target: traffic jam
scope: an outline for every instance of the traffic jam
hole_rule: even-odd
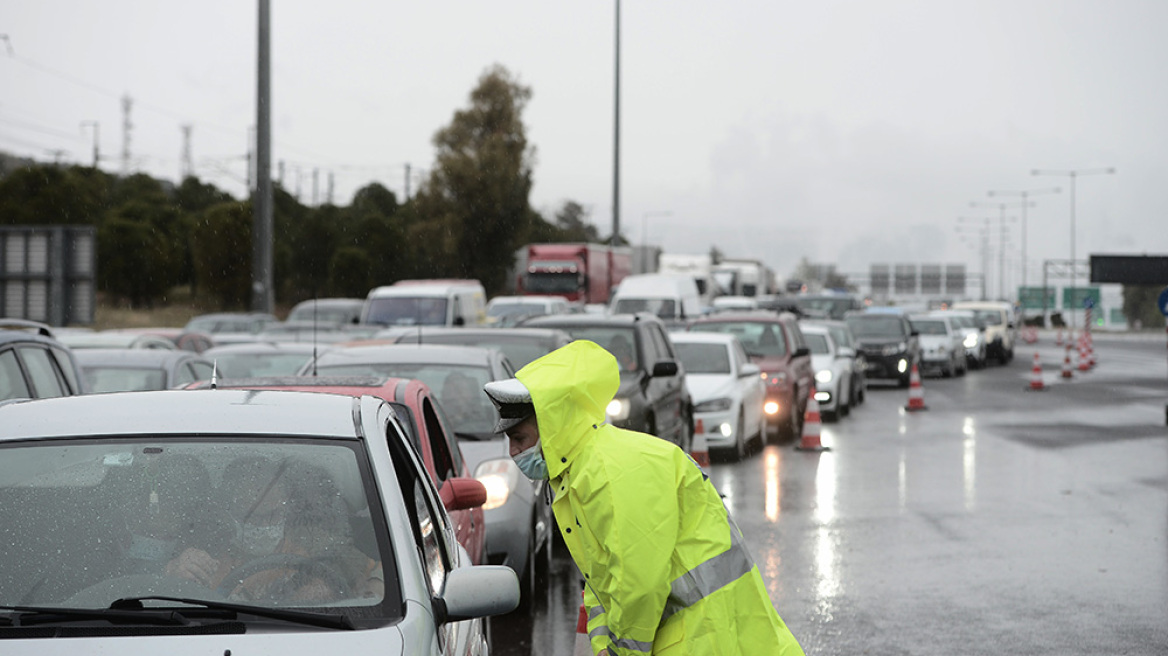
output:
[[[228,635],[209,642],[230,651],[377,648],[406,653],[572,654],[589,652],[580,572],[573,564],[551,508],[556,491],[520,471],[485,387],[578,340],[594,342],[614,357],[621,381],[604,412],[612,426],[643,432],[676,446],[714,484],[756,558],[773,603],[808,653],[848,653],[856,637],[831,636],[835,604],[859,604],[836,551],[846,545],[870,558],[888,547],[856,527],[838,523],[833,513],[861,516],[863,507],[832,495],[867,478],[858,472],[842,477],[864,450],[900,449],[899,473],[863,485],[874,500],[893,494],[903,514],[910,495],[944,498],[952,487],[934,468],[953,470],[913,439],[944,450],[959,419],[958,507],[969,514],[988,483],[1006,474],[983,468],[973,437],[993,420],[994,393],[1007,405],[1075,389],[1100,374],[1090,326],[1035,330],[1007,302],[962,300],[922,304],[880,304],[847,290],[778,290],[773,272],[752,260],[713,262],[701,255],[663,256],[661,271],[632,275],[628,250],[596,244],[531,244],[512,293],[489,298],[477,280],[405,280],[371,289],[366,298],[314,298],[293,308],[284,320],[255,312],[197,315],[183,329],[87,330],[5,319],[0,335],[0,411],[3,571],[0,581],[18,652],[42,653],[46,637],[70,637],[68,650],[96,651],[135,635],[134,649],[152,653],[185,643],[175,636]],[[908,590],[932,580],[918,568],[889,568]],[[911,539],[907,552],[932,552],[935,543]],[[1141,344],[1103,335],[1102,342],[1128,349]],[[958,550],[972,548],[951,528]],[[1142,358],[1125,350],[1107,358]]]

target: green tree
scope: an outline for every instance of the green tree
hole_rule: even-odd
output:
[[[364,297],[372,286],[370,274],[371,270],[372,259],[365,249],[352,246],[343,246],[335,251],[329,264],[328,295],[347,297]]]
[[[200,287],[214,295],[223,308],[244,308],[250,299],[252,203],[230,202],[209,207],[197,219],[191,232],[191,245],[196,265],[196,278]]]
[[[588,221],[589,211],[577,202],[568,200],[561,207],[555,216],[555,227],[562,231],[562,241],[598,242],[600,238],[599,232],[596,226]]]
[[[450,124],[437,132],[432,141],[437,148],[436,165],[414,201],[419,218],[437,225],[439,229],[414,230],[427,238],[439,238],[438,244],[426,243],[441,250],[442,259],[430,263],[446,274],[480,280],[490,295],[504,289],[506,273],[513,262],[513,252],[526,241],[534,213],[529,206],[534,150],[528,143],[521,114],[531,96],[530,88],[522,85],[504,68],[496,65],[484,72],[470,95],[468,107],[456,112]]]
[[[1122,290],[1123,304],[1123,312],[1129,326],[1158,327],[1164,324],[1164,318],[1157,306],[1158,296],[1165,287],[1153,285],[1124,285]]]
[[[45,165],[17,169],[0,181],[0,225],[98,225],[110,205],[110,177],[102,172],[80,167],[63,168]]]
[[[99,288],[116,297],[127,301],[131,307],[150,307],[165,294],[173,279],[168,270],[171,266],[170,247],[165,238],[147,222],[115,214],[104,221],[98,230],[98,256],[97,279]]]

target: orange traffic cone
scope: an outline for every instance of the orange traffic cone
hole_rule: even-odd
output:
[[[1067,379],[1073,378],[1073,369],[1071,359],[1071,346],[1068,342],[1065,347],[1065,356],[1061,374],[1062,378]]]
[[[711,463],[708,448],[708,442],[705,433],[703,420],[699,419],[696,422],[691,448],[691,456],[698,465],[703,468],[709,468]]]
[[[809,394],[804,416],[803,426],[800,444],[796,446],[796,450],[818,452],[829,451],[830,447],[822,446],[821,437],[822,424],[819,405],[816,399],[816,389],[813,383]]]
[[[1079,351],[1078,371],[1085,372],[1090,369],[1090,365],[1087,350],[1087,342],[1085,336],[1080,338],[1078,347]]]
[[[924,402],[923,391],[921,380],[917,364],[914,362],[911,370],[908,403],[905,407],[906,410],[913,411],[928,410]]]
[[[1093,339],[1089,330],[1085,333],[1086,339],[1088,363],[1089,367],[1092,368],[1096,365],[1095,352],[1093,346]]]
[[[1042,375],[1042,371],[1039,353],[1035,351],[1031,378],[1028,390],[1031,391],[1043,391],[1046,389]]]
[[[583,600],[580,605],[579,610],[576,634],[572,656],[591,656],[593,652],[591,646],[587,626],[588,615]]]

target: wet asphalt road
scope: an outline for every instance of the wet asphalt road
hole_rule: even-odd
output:
[[[1095,335],[1097,366],[1068,380],[1061,377],[1065,353],[1050,332],[1034,344],[1019,343],[1014,362],[951,379],[923,378],[924,412],[906,413],[907,390],[873,383],[866,403],[841,421],[822,425],[823,453],[797,452],[791,444],[769,444],[738,464],[715,457],[710,474],[743,532],[779,612],[809,654],[1168,654],[1168,426],[1168,352],[1163,335],[1135,337]],[[495,654],[571,654],[580,590],[574,567],[562,548],[553,555],[549,583],[531,611],[494,620]],[[1045,391],[1029,392],[1034,353],[1039,352]]]

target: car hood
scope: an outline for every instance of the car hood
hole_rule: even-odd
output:
[[[834,357],[829,354],[813,354],[811,357],[812,366],[815,371],[830,370],[833,368]]]
[[[921,347],[926,348],[950,345],[955,340],[952,337],[939,335],[921,335],[919,339]]]
[[[735,380],[729,374],[691,374],[687,373],[685,377],[687,388],[695,405],[711,399],[733,397]]]

